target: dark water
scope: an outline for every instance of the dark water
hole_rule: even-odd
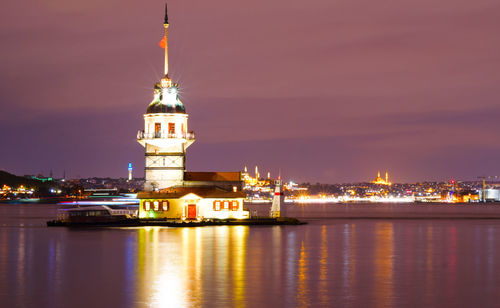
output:
[[[290,211],[295,215],[314,217],[308,225],[275,227],[224,226],[193,228],[140,228],[88,229],[46,228],[43,223],[55,215],[55,205],[0,205],[0,307],[193,307],[197,306],[224,307],[480,307],[500,307],[500,220],[442,219],[327,219],[346,211],[345,207],[320,205],[294,206]],[[361,216],[385,214],[411,213],[415,210],[405,205],[379,205],[375,207],[360,206]],[[424,211],[467,217],[475,210],[469,206],[446,207],[430,205]],[[483,215],[500,215],[500,206],[482,207]]]

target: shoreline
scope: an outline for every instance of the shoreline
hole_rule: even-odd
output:
[[[188,221],[149,219],[128,219],[116,221],[102,222],[71,222],[55,220],[46,221],[47,227],[76,227],[80,228],[97,227],[147,227],[151,226],[174,227],[192,227],[215,226],[265,226],[288,225],[302,225],[307,223],[294,218],[255,218],[253,219],[237,220],[233,219],[223,220],[197,221]]]

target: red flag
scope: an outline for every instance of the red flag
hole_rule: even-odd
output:
[[[157,44],[162,48],[166,48],[166,38],[167,37],[163,36],[162,40]]]

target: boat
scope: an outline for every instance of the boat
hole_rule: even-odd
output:
[[[95,205],[93,206],[89,206],[72,208],[60,209],[57,212],[57,219],[47,222],[47,226],[85,225],[94,225],[129,223],[133,220],[137,218],[137,209],[124,208],[116,205]]]

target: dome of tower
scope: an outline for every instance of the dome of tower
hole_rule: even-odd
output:
[[[147,109],[147,114],[156,113],[180,113],[185,114],[186,112],[184,106],[178,97],[178,93],[177,84],[173,84],[171,80],[167,77],[160,81],[164,84],[159,83],[155,84],[154,91],[154,96],[153,100],[149,105]]]
[[[163,104],[160,102],[153,102],[148,106],[147,110],[147,114],[156,113],[186,113],[185,108],[183,105],[175,104],[177,105],[167,105]]]

